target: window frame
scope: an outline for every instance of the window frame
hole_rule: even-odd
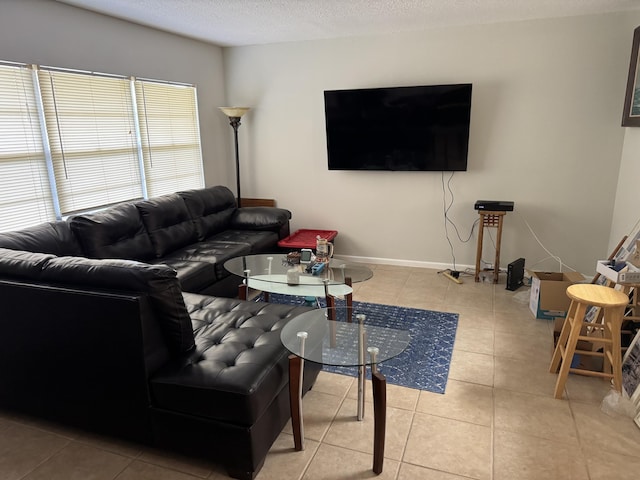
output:
[[[191,150],[188,154],[168,159],[174,163],[175,177],[170,179],[161,194],[195,188],[204,188],[204,170],[198,108],[197,86],[191,84],[94,72],[12,62],[0,61],[0,66],[31,70],[31,87],[34,93],[39,122],[40,143],[44,165],[40,174],[40,181],[48,184],[47,194],[53,206],[52,212],[46,211],[44,215],[48,221],[61,220],[71,215],[100,210],[115,204],[149,198],[149,192],[158,189],[145,161],[145,142],[142,136],[143,124],[146,120],[140,113],[140,100],[137,94],[140,85],[161,85],[164,89],[173,87],[180,89],[187,102],[178,104],[174,107],[186,109],[183,114],[190,129],[187,140],[182,140]],[[131,165],[135,164],[138,174],[135,185],[138,190],[136,195],[124,195],[132,198],[119,198],[114,202],[98,202],[99,204],[84,205],[79,210],[70,210],[61,204],[60,175],[56,149],[60,145],[52,145],[52,137],[60,126],[51,124],[57,117],[55,112],[56,104],[54,99],[43,97],[42,84],[44,78],[53,75],[64,75],[81,85],[85,77],[90,84],[92,78],[100,77],[128,83],[126,99],[122,101],[130,106],[131,127],[128,133],[132,140],[127,147],[126,155],[130,155]],[[189,165],[191,175],[182,182],[179,172],[183,161]],[[103,152],[97,149],[87,150],[87,155],[102,161]],[[77,127],[80,136],[90,129],[79,122]],[[168,131],[180,141],[181,129]],[[161,105],[163,98],[155,97],[153,101],[155,106]],[[13,228],[10,224],[8,228],[2,226],[1,231],[24,227],[24,224]],[[96,138],[100,138],[100,128],[94,125]],[[109,167],[108,163],[102,167],[105,172]],[[180,150],[179,146],[175,149],[182,154],[184,149]],[[127,135],[116,128],[118,134]],[[143,128],[148,129],[149,125],[145,123]],[[105,96],[107,105],[110,99]],[[94,117],[86,116],[90,120]]]

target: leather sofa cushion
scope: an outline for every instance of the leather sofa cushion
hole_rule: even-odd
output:
[[[6,248],[10,249],[53,254],[58,256],[75,255],[81,255],[82,253],[80,246],[68,223],[64,221],[58,221],[54,222],[47,222],[32,226],[16,231],[0,233],[0,248]]]
[[[177,193],[183,198],[193,220],[197,232],[198,240],[202,240],[212,235],[227,229],[236,209],[236,203],[234,195],[227,187],[221,186],[215,186],[202,189],[185,191]]]
[[[153,308],[157,316],[169,348],[180,353],[190,351],[194,346],[194,338],[191,320],[185,305],[175,270],[165,265],[154,265],[128,260],[113,259],[109,260],[101,260],[78,257],[52,257],[46,263],[42,271],[41,278],[45,281],[88,287],[102,288],[143,292],[148,294]]]
[[[135,204],[139,211],[154,248],[156,257],[160,258],[177,249],[191,244],[197,241],[196,230],[184,200],[177,194],[170,194],[139,202]]]
[[[230,229],[266,230],[277,231],[291,219],[291,213],[289,210],[273,207],[243,207],[235,211],[230,223]]]
[[[185,300],[194,328],[196,347],[194,351],[170,363],[155,374],[150,380],[154,406],[160,408],[232,423],[250,426],[264,413],[268,406],[288,382],[288,353],[280,341],[280,329],[292,318],[309,309],[305,307],[242,301],[238,300],[184,293]]]
[[[206,289],[218,279],[216,273],[216,265],[202,261],[193,261],[188,259],[178,258],[173,258],[170,256],[152,261],[155,264],[164,264],[176,270],[178,279],[183,291],[198,293]]]
[[[27,280],[40,280],[44,266],[52,259],[56,258],[55,255],[44,253],[36,253],[18,250],[0,248],[0,276],[6,276],[11,278]]]
[[[203,262],[209,265],[213,270],[213,277],[209,278],[209,284],[212,283],[211,278],[218,280],[230,275],[224,267],[224,263],[231,258],[251,253],[252,249],[252,245],[247,242],[238,242],[232,241],[228,242],[211,239],[179,249],[173,252],[162,259],[159,260],[175,267],[175,262],[186,261],[190,261]],[[194,290],[186,287],[183,282],[183,290],[190,292],[199,292],[200,290]],[[178,276],[182,282],[185,277],[178,269]],[[254,232],[259,234],[264,232]],[[274,245],[273,240],[270,245]]]
[[[130,203],[125,203],[110,208],[104,211],[95,213],[75,216],[70,219],[70,227],[78,238],[85,256],[92,258],[114,258],[138,260],[147,260],[155,257],[155,251],[143,224],[139,213],[134,204]]]
[[[227,230],[209,238],[205,243],[224,244],[233,244],[244,245],[248,251],[233,256],[244,255],[254,253],[273,251],[278,241],[278,234],[270,231],[233,230]]]

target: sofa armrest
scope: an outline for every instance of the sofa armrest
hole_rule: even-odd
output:
[[[280,233],[284,230],[289,231],[289,221],[291,217],[291,212],[285,209],[274,207],[243,207],[236,209],[232,217],[229,228],[241,230],[266,230]]]
[[[135,261],[115,259],[90,259],[82,257],[57,257],[53,255],[4,249],[0,249],[0,278],[23,280],[48,283],[52,285],[81,288],[93,288],[147,293],[149,297],[151,305],[155,311],[169,347],[178,352],[191,351],[195,346],[191,319],[185,306],[179,281],[175,270],[165,265],[151,265]]]
[[[5,408],[107,434],[122,436],[138,441],[149,441],[149,402],[148,377],[166,363],[170,357],[148,295],[86,288],[64,287],[41,283],[0,278],[0,297],[3,301],[0,317],[1,344],[0,353],[0,404]]]
[[[158,320],[168,345],[173,350],[180,353],[192,350],[195,346],[191,320],[183,300],[181,288],[174,269],[165,265],[151,265],[135,261],[115,259],[89,259],[81,257],[55,257],[49,260],[42,270],[41,279],[52,283],[59,282],[70,285],[143,292],[148,294],[153,308],[158,316]]]

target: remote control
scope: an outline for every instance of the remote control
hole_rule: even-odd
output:
[[[316,263],[312,268],[312,274],[314,275],[318,275],[324,270],[325,264],[326,263]]]

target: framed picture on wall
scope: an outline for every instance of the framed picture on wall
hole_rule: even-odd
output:
[[[622,126],[633,127],[640,127],[640,84],[638,59],[638,55],[640,40],[640,27],[637,27],[634,31],[629,71],[622,120]]]

